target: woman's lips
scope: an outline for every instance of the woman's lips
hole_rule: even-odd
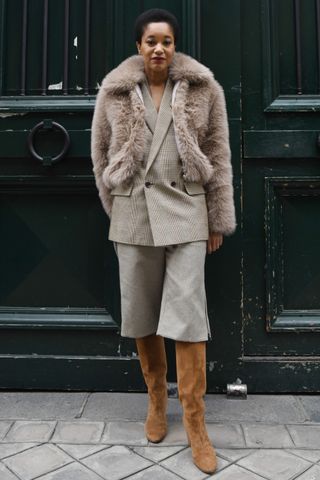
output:
[[[153,61],[157,62],[161,62],[165,60],[164,58],[152,58]]]

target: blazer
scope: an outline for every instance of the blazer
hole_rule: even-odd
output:
[[[109,239],[115,241],[129,244],[162,246],[202,240],[206,240],[208,236],[208,215],[205,196],[205,190],[201,183],[189,183],[182,179],[181,170],[181,161],[177,147],[173,125],[171,106],[173,86],[172,80],[168,78],[163,95],[159,112],[155,108],[146,80],[139,84],[141,99],[145,107],[145,118],[144,133],[146,140],[145,153],[140,167],[128,187],[118,186],[111,190],[113,200],[111,222],[109,232]]]
[[[230,235],[235,231],[236,226],[235,209],[233,197],[233,179],[227,113],[223,89],[209,69],[196,60],[180,52],[175,52],[167,74],[174,84],[172,95],[172,115],[175,138],[181,162],[181,174],[184,181],[190,184],[200,184],[204,187],[207,206],[209,231]],[[147,139],[145,133],[145,106],[141,100],[138,86],[145,77],[143,59],[141,55],[132,55],[105,76],[98,93],[92,122],[91,151],[95,181],[103,207],[108,215],[112,218],[112,206],[115,196],[110,193],[116,187],[129,187],[140,169],[145,157]]]

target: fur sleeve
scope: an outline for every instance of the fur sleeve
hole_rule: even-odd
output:
[[[101,87],[96,97],[96,101],[91,130],[91,155],[93,166],[93,170],[96,185],[103,208],[109,217],[111,217],[112,203],[113,199],[110,193],[110,189],[103,183],[102,174],[108,163],[108,159],[107,155],[111,134],[111,128],[106,115],[105,93]]]
[[[201,147],[202,150],[206,155],[213,167],[213,173],[209,182],[205,184],[209,224],[209,231],[228,235],[234,233],[236,226],[233,186],[233,176],[231,160],[231,153],[229,141],[229,130],[225,98],[223,90],[218,82],[214,80],[215,86],[209,118],[208,131],[207,135]]]

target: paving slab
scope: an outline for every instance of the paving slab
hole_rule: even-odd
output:
[[[56,421],[44,421],[38,420],[36,421],[18,421],[14,422],[12,426],[3,439],[4,442],[47,442],[50,438],[56,425]]]
[[[83,404],[89,395],[89,392],[0,392],[0,419],[39,419],[43,420],[76,418],[81,413]]]
[[[173,446],[167,447],[156,445],[152,446],[142,447],[133,447],[132,450],[145,458],[152,461],[156,463],[174,455],[186,447],[178,446]]]
[[[294,447],[294,444],[287,430],[284,425],[264,425],[255,423],[257,424],[241,424],[244,432],[246,444],[248,447],[273,448],[285,448]]]
[[[40,445],[37,443],[6,443],[8,444],[2,443],[4,444],[0,444],[0,459],[3,459],[10,456],[28,449]]]
[[[109,480],[119,480],[127,476],[131,475],[152,465],[152,462],[149,461],[136,454],[128,448],[124,446],[114,446],[110,448],[92,455],[82,460],[83,463],[96,473]]]
[[[231,399],[227,399],[226,395],[220,394],[207,394],[205,397],[206,411],[206,421],[211,422],[239,422],[243,421],[248,422],[275,423],[301,423],[306,421],[308,417],[304,410],[295,399],[294,395],[248,395],[247,400]],[[84,407],[82,417],[88,419],[111,420],[116,419],[134,421],[145,421],[148,402],[148,395],[145,393],[117,393],[117,402],[113,401],[115,393],[111,392],[96,392],[90,394]],[[168,419],[171,421],[180,421],[182,417],[182,412],[180,403],[177,398],[169,398],[168,403]]]
[[[0,476],[1,480],[19,480],[17,476],[12,473],[5,465],[1,464],[0,465]]]
[[[168,446],[175,446],[173,445],[182,446],[186,446],[188,445],[188,441],[187,437],[186,432],[182,423],[182,422],[178,423],[174,422],[176,423],[168,423],[168,430],[167,434],[161,443],[161,445]],[[149,444],[151,444],[152,445],[150,441]]]
[[[294,454],[309,461],[314,463],[319,461],[320,459],[320,450],[316,450],[298,449],[290,449],[290,451],[289,452]]]
[[[117,393],[117,402],[114,401],[115,393],[111,392],[98,392],[90,394],[83,410],[82,418],[89,419],[119,420],[138,421],[144,421],[146,417],[148,402],[148,395],[145,393]],[[182,418],[182,413],[181,406],[179,400],[174,398],[168,398],[168,419]]]
[[[314,449],[320,449],[320,425],[288,425],[287,427],[293,440],[296,447]]]
[[[0,395],[0,480],[119,480],[124,478],[134,480],[195,480],[199,479],[234,480],[320,480],[320,407],[319,396],[294,395],[249,395],[248,400],[230,400],[224,395],[205,395],[207,431],[218,455],[218,472],[211,476],[203,473],[194,466],[191,452],[182,420],[181,404],[177,398],[170,398],[168,410],[168,434],[160,444],[149,443],[145,437],[144,426],[148,402],[147,394],[96,392],[67,392],[6,392]],[[14,416],[8,417],[1,411],[2,407]],[[68,399],[69,405],[63,404]],[[10,408],[9,399],[13,404]]]
[[[238,460],[247,456],[255,450],[249,449],[244,449],[240,448],[230,449],[216,448],[217,455],[218,455],[223,458],[232,462],[236,462]]]
[[[127,479],[134,480],[151,480],[149,479],[156,480],[181,480],[181,477],[179,477],[173,473],[165,469],[158,465],[156,465],[131,476],[127,477]]]
[[[3,439],[9,430],[13,423],[12,421],[0,421],[0,442]]]
[[[264,478],[236,465],[233,465],[220,472],[216,473],[208,478],[216,480],[263,480]]]
[[[111,447],[103,444],[94,445],[86,444],[68,444],[62,443],[64,444],[57,444],[58,447],[64,451],[73,458],[79,460],[99,451],[106,449]]]
[[[37,477],[37,480],[101,480],[101,476],[99,476],[83,465],[77,463],[73,463],[40,477]]]
[[[305,472],[305,473],[298,477],[296,477],[296,480],[320,480],[320,467],[316,465],[314,466],[313,466]]]
[[[298,423],[306,421],[306,416],[304,412],[297,403],[293,395],[248,395],[247,399],[243,400],[239,399],[229,399],[224,395],[213,395],[207,394],[205,398],[206,404],[206,420],[211,422],[250,422],[273,423]]]
[[[161,462],[160,465],[165,466],[169,470],[187,480],[202,480],[208,477],[208,474],[201,471],[195,466],[193,462],[191,448],[186,448],[180,452]],[[222,469],[226,467],[230,462],[222,458],[218,458],[217,471]]]
[[[253,472],[270,480],[289,480],[302,473],[311,466],[310,462],[282,450],[272,450],[265,449],[261,450],[258,450],[244,458],[238,461],[238,465],[242,466]]]
[[[296,397],[298,402],[300,402],[303,408],[306,413],[307,419],[311,422],[315,422],[320,423],[320,396],[318,395],[300,395]]]
[[[208,434],[215,448],[233,448],[231,447],[239,448],[243,448],[246,446],[242,430],[240,425],[236,424],[216,424],[208,423],[207,428]]]
[[[45,444],[25,451],[3,460],[3,463],[19,477],[24,480],[30,480],[38,476],[40,476],[50,472],[60,467],[72,462],[71,458],[54,445],[49,444]]]
[[[104,427],[104,422],[91,422],[73,421],[69,422],[65,421],[58,421],[54,434],[51,441],[57,443],[96,443],[100,441]]]
[[[106,426],[105,431],[102,438],[102,443],[117,445],[147,445],[148,441],[145,435],[144,428],[144,424],[141,422],[128,422],[117,421],[113,422],[108,422]]]

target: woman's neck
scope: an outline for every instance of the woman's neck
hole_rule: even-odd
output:
[[[167,82],[168,76],[168,70],[167,70],[163,72],[157,72],[149,71],[145,70],[145,75],[150,86],[159,86],[163,85]]]

